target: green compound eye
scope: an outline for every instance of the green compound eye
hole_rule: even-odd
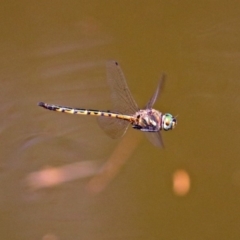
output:
[[[162,120],[162,129],[164,129],[166,131],[171,130],[176,126],[177,122],[177,120],[173,117],[174,116],[168,113],[167,113],[163,115]]]

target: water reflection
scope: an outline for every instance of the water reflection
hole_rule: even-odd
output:
[[[69,164],[59,167],[48,167],[44,169],[32,172],[28,174],[25,180],[26,185],[32,190],[38,190],[44,188],[54,187],[70,181],[74,181],[78,179],[82,179],[92,177],[92,179],[87,183],[86,190],[90,193],[96,194],[102,192],[108,185],[118,174],[125,163],[131,156],[139,144],[141,140],[141,134],[137,135],[134,131],[128,131],[129,132],[123,137],[106,162],[101,166],[99,161],[83,161],[75,163]]]
[[[178,196],[183,196],[187,194],[189,192],[191,183],[189,174],[188,174],[186,170],[178,169],[180,170],[176,170],[173,175],[173,192]]]
[[[35,190],[43,188],[53,187],[64,183],[70,181],[75,181],[73,180],[89,177],[97,173],[97,169],[99,168],[99,163],[92,161],[82,161],[82,162],[70,164],[60,167],[49,167],[45,169],[30,173],[27,177],[26,180],[27,185],[32,189]]]
[[[118,174],[120,170],[121,170],[125,163],[131,156],[140,143],[142,136],[141,138],[142,133],[138,138],[134,133],[133,135],[133,131],[127,131],[127,132],[125,136],[114,150],[111,155],[108,159],[107,161],[101,168],[97,175],[92,178],[87,185],[87,190],[92,193],[99,193],[103,191],[108,185]]]
[[[49,234],[44,235],[42,239],[43,240],[59,240],[61,239],[54,234],[50,233],[47,233]]]

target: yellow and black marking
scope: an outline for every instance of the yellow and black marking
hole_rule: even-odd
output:
[[[132,116],[115,113],[114,113],[107,111],[103,111],[87,109],[74,108],[61,106],[57,105],[49,104],[43,102],[39,102],[38,105],[46,109],[59,112],[72,114],[87,115],[100,116],[114,118],[125,120],[132,122],[136,121],[134,120],[136,119]]]

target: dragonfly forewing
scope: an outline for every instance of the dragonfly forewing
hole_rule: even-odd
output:
[[[128,115],[132,115],[139,110],[137,104],[133,98],[126,81],[126,79],[120,66],[117,61],[108,61],[106,66],[107,70],[107,80],[111,90],[112,107],[111,110],[115,112]],[[122,136],[126,131],[130,122],[115,119],[100,117],[98,117],[98,124],[110,137],[115,138]]]
[[[165,78],[165,74],[162,74],[161,78],[160,79],[156,90],[155,91],[155,92],[147,104],[145,108],[147,109],[151,109],[158,98],[164,86]]]
[[[111,91],[111,93],[113,108],[112,110],[116,112],[133,115],[131,114],[133,114],[139,110],[138,106],[133,98],[126,81],[126,79],[120,66],[117,61],[108,61],[107,64],[107,78]]]

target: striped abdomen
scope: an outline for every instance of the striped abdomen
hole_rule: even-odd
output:
[[[120,114],[110,112],[106,111],[92,110],[88,109],[84,109],[67,107],[56,105],[49,104],[41,102],[40,101],[38,105],[46,109],[50,110],[55,111],[72,114],[89,115],[99,116],[115,118],[126,120],[133,122],[134,120],[135,119],[131,116]]]

